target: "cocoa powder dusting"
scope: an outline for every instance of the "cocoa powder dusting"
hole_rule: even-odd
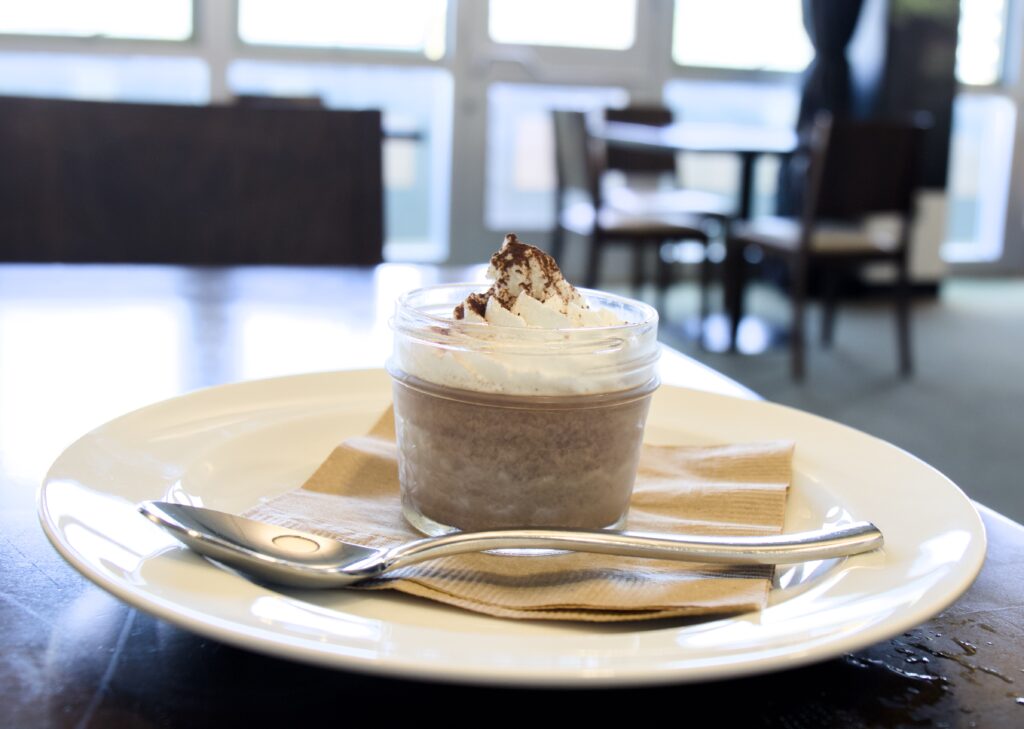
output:
[[[491,257],[491,264],[498,273],[498,279],[488,292],[488,296],[494,296],[504,308],[512,310],[515,300],[508,286],[509,273],[514,269],[529,270],[531,258],[539,268],[547,286],[551,286],[555,279],[555,275],[560,273],[558,266],[552,257],[534,246],[521,242],[515,233],[508,233],[505,238],[501,249]],[[521,289],[527,294],[541,300],[534,288],[532,280],[522,281]]]
[[[515,233],[508,233],[505,238],[502,248],[492,256],[491,262],[498,271],[503,271],[513,266],[528,268],[531,258],[537,262],[544,277],[549,284],[553,283],[556,274],[560,274],[560,270],[553,257],[536,247],[521,242]],[[507,261],[509,265],[500,264],[501,259]]]
[[[488,295],[475,293],[468,296],[465,303],[478,315],[482,317],[485,315]]]
[[[464,319],[466,305],[479,316],[484,317],[488,300],[493,297],[506,309],[511,310],[515,303],[515,299],[508,286],[510,273],[514,269],[529,270],[531,260],[538,266],[545,283],[545,288],[552,288],[561,277],[560,269],[552,256],[531,245],[521,242],[515,233],[508,233],[500,250],[493,254],[489,262],[498,275],[496,281],[484,294],[471,294],[464,303],[456,306],[453,313],[455,319]],[[520,284],[523,291],[532,297],[542,300],[534,291],[533,282],[528,279]]]

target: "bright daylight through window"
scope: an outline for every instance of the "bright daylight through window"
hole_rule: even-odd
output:
[[[676,0],[673,27],[672,55],[677,64],[688,66],[794,72],[803,70],[813,56],[813,49],[803,28],[801,0]]]
[[[434,61],[444,56],[447,6],[446,0],[375,0],[371,2],[355,0],[238,0],[238,30],[240,38],[246,43],[265,45],[360,49],[419,53]]]
[[[83,37],[178,41],[190,39],[193,31],[192,0],[89,0],[32,0],[32,2],[4,2],[0,17],[0,33]]]
[[[498,43],[614,50],[624,50],[633,46],[636,36],[636,0],[489,0],[489,36]]]
[[[959,38],[957,51],[956,70],[958,79],[961,83],[975,85],[990,85],[996,83],[1002,79],[1003,50],[1005,46],[1006,22],[1008,8],[1006,0],[961,0],[960,7]]]
[[[549,111],[557,109],[595,110],[642,100],[664,103],[682,121],[792,128],[799,99],[800,75],[814,55],[803,24],[802,0],[677,0],[667,4],[616,0],[337,0],[35,0],[3,3],[0,13],[0,94],[161,103],[227,103],[234,94],[318,97],[327,108],[379,108],[384,112],[387,255],[391,260],[440,260],[447,256],[456,201],[450,195],[455,171],[484,188],[482,225],[489,229],[549,230],[553,219],[554,153]],[[1009,25],[1013,3],[1008,0],[961,0],[956,75],[963,87],[954,104],[944,256],[949,260],[991,260],[1001,255],[1018,106],[1008,84],[1006,47],[1016,43]],[[723,193],[734,188],[735,159],[692,154],[680,157],[687,184]],[[466,93],[484,93],[460,142],[478,146],[480,171],[453,170],[453,135]],[[775,189],[774,159],[759,165],[755,196],[756,211],[771,212]],[[454,62],[454,37],[464,39],[457,50],[480,61],[474,65]],[[671,32],[671,55],[657,60],[646,49],[664,47]],[[24,36],[46,37],[36,48]]]

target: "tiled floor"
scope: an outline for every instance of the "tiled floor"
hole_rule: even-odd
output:
[[[944,283],[939,298],[920,300],[913,309],[913,336],[916,359],[916,374],[907,380],[898,377],[892,308],[886,301],[849,303],[839,309],[834,348],[825,351],[817,341],[817,306],[811,310],[808,375],[804,384],[794,384],[789,377],[788,350],[783,347],[753,356],[708,353],[684,335],[681,322],[698,310],[695,287],[681,283],[672,290],[661,330],[663,340],[754,389],[768,399],[819,414],[876,435],[913,453],[949,476],[972,497],[1019,521],[1024,521],[1024,279],[952,279]],[[748,309],[784,327],[789,320],[786,299],[766,287],[753,290]]]

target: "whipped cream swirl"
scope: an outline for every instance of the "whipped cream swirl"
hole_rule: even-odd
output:
[[[592,309],[584,297],[567,281],[553,258],[538,248],[521,242],[513,232],[505,237],[501,250],[492,255],[486,276],[495,283],[484,293],[473,293],[455,308],[453,314],[455,319],[511,327],[533,327],[549,329],[613,326],[625,323],[607,309]]]
[[[611,393],[657,385],[657,312],[646,304],[595,291],[580,292],[565,279],[552,257],[508,234],[500,250],[492,256],[487,276],[494,283],[484,292],[479,285],[461,284],[418,289],[400,298],[392,324],[395,334],[395,347],[387,368],[399,379],[412,378],[455,389],[507,395],[551,396]]]

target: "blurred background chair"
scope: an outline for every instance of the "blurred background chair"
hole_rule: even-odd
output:
[[[914,214],[914,198],[919,179],[920,148],[927,122],[919,116],[911,121],[849,121],[823,114],[816,118],[807,147],[796,153],[809,156],[800,217],[766,217],[734,223],[728,235],[725,274],[726,301],[731,320],[733,343],[742,314],[747,248],[755,245],[768,257],[781,260],[786,267],[792,307],[791,364],[793,379],[801,380],[805,372],[805,315],[809,284],[813,276],[820,284],[823,297],[822,341],[827,347],[832,339],[839,276],[875,263],[890,264],[895,272],[894,295],[900,372],[908,376],[912,371],[909,304],[908,249]],[[880,214],[894,215],[896,225],[886,225],[867,218]]]
[[[697,241],[706,247],[709,235],[703,230],[701,217],[683,212],[663,213],[633,212],[615,208],[603,202],[602,175],[606,169],[604,148],[588,135],[584,113],[556,110],[553,114],[555,134],[557,185],[556,194],[557,223],[553,238],[552,253],[557,259],[562,256],[566,234],[576,234],[588,242],[588,260],[584,281],[585,286],[592,288],[597,285],[603,251],[609,243],[629,244],[633,250],[633,285],[638,289],[643,283],[643,256],[646,248],[653,247],[657,253],[663,243],[682,240]],[[659,298],[663,299],[670,281],[670,266],[659,254],[657,279]]]
[[[237,263],[296,264],[374,264],[382,260],[383,216],[380,112],[374,111],[330,111],[313,108],[262,108],[246,105],[206,107],[9,98],[0,100],[0,261],[174,263],[217,265]]]
[[[609,171],[619,170],[625,172],[630,182],[643,182],[645,178],[653,178],[656,183],[667,176],[676,177],[676,153],[666,150],[634,149],[613,146],[607,149],[606,166]],[[674,122],[672,110],[662,106],[646,105],[604,109],[603,115],[606,122],[621,122],[659,127],[666,127]]]

